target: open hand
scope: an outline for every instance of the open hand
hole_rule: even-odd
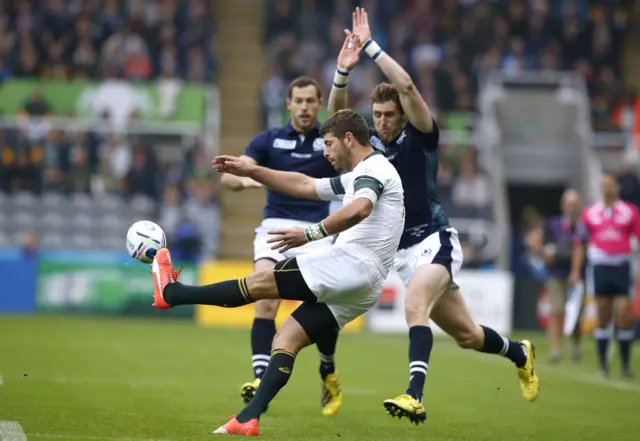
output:
[[[337,67],[341,70],[349,72],[357,65],[362,47],[362,44],[355,40],[359,37],[353,35],[351,31],[347,29],[344,30],[346,37],[337,59]]]
[[[281,254],[292,248],[299,247],[309,242],[308,241],[302,228],[288,228],[270,231],[267,234],[275,236],[268,239],[266,243],[273,243],[272,250],[278,250]]]
[[[216,156],[212,162],[212,168],[218,172],[223,173],[227,173],[241,177],[248,177],[252,170],[255,166],[237,157],[226,155]]]
[[[364,44],[371,38],[371,32],[367,13],[364,8],[356,7],[355,11],[352,14],[352,32],[354,39],[354,45],[361,49]]]

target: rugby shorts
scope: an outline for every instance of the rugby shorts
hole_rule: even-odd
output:
[[[318,303],[326,304],[333,315],[340,329],[350,322],[365,313],[375,305],[382,291],[388,272],[381,264],[372,251],[360,245],[351,242],[332,246],[322,250],[300,255],[295,258],[299,270],[307,286],[317,299]]]
[[[633,296],[634,285],[633,274],[631,263],[627,261],[617,264],[604,265],[602,264],[589,264],[587,267],[587,275],[586,279],[587,285],[587,292],[599,297],[622,297]]]
[[[457,231],[453,228],[449,228],[445,230],[434,232],[419,243],[405,249],[399,250],[396,254],[394,265],[395,269],[404,285],[408,286],[417,270],[422,266],[426,264],[439,264],[445,267],[449,273],[451,278],[449,289],[456,289],[455,279],[461,268],[463,261],[463,255]]]

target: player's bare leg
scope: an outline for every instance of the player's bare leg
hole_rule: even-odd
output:
[[[611,337],[609,327],[612,318],[613,308],[613,298],[610,297],[596,296],[597,315],[598,321],[598,326],[594,331],[594,336],[597,346],[597,351],[600,367],[600,372],[603,377],[608,377],[608,362],[607,358],[608,354],[608,347]]]
[[[614,303],[616,314],[618,328],[616,338],[618,342],[621,360],[621,373],[624,378],[632,378],[633,376],[630,366],[631,352],[631,348],[635,334],[632,321],[632,304],[631,299],[627,296],[620,296],[615,298]]]
[[[231,434],[249,436],[257,436],[259,432],[259,418],[266,410],[268,405],[282,388],[287,384],[293,369],[295,358],[299,351],[311,343],[305,331],[295,318],[290,316],[281,327],[273,341],[274,350],[272,352],[270,360],[262,380],[253,398],[238,415],[233,417],[225,424],[212,433],[217,434]]]
[[[448,334],[453,337],[461,348],[474,350],[486,353],[501,355],[511,360],[516,366],[523,396],[529,401],[534,401],[537,397],[540,386],[539,379],[534,368],[535,354],[533,345],[528,341],[517,342],[509,340],[490,328],[476,324],[470,314],[459,289],[448,290],[438,301],[431,312],[431,319]]]
[[[276,334],[275,320],[280,303],[280,299],[266,299],[255,302],[255,311],[254,320],[252,324],[251,333],[252,365],[254,373],[254,380],[243,384],[240,392],[242,400],[247,403],[252,399],[259,385],[270,359],[273,340]],[[255,262],[254,267],[256,272],[265,271],[272,271],[276,263],[268,259],[261,259]]]
[[[444,266],[437,264],[427,264],[421,266],[416,272],[407,289],[405,304],[405,311],[407,322],[409,326],[409,385],[406,393],[392,399],[385,400],[383,404],[388,413],[392,416],[400,418],[407,417],[412,422],[417,424],[426,420],[426,413],[422,403],[422,394],[427,373],[430,354],[433,346],[433,334],[429,324],[429,316],[432,309],[450,282],[450,275]]]

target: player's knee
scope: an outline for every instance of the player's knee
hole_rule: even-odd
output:
[[[251,296],[254,300],[271,299],[278,299],[278,293],[275,278],[272,270],[264,270],[262,271],[257,271],[246,278],[248,290]]]
[[[299,331],[287,329],[282,328],[277,332],[273,342],[272,349],[282,349],[292,353],[296,354],[308,344],[308,339],[305,333],[301,330]]]
[[[255,303],[255,317],[263,319],[275,319],[280,304],[280,300],[276,299],[265,299]]]

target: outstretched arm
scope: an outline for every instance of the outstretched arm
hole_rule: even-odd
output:
[[[362,44],[362,48],[376,63],[384,74],[399,91],[401,103],[405,114],[410,123],[418,130],[425,133],[429,133],[433,131],[433,122],[431,110],[422,98],[417,88],[409,75],[404,68],[397,63],[394,59],[384,52],[376,42],[371,39],[371,32],[366,11],[362,8],[356,8],[354,15],[354,21],[355,23],[353,32],[356,37],[357,44]]]
[[[226,173],[221,177],[221,185],[224,187],[233,191],[238,191],[250,188],[261,188],[262,184],[259,183],[252,179],[248,177],[241,177]],[[256,165],[255,159],[245,155],[243,155],[238,158],[250,164]]]
[[[217,156],[212,163],[214,169],[219,172],[232,175],[239,178],[249,178],[262,184],[280,193],[303,199],[320,199],[316,189],[315,179],[300,173],[279,171],[274,170],[259,166],[255,164],[237,157],[227,156]]]

